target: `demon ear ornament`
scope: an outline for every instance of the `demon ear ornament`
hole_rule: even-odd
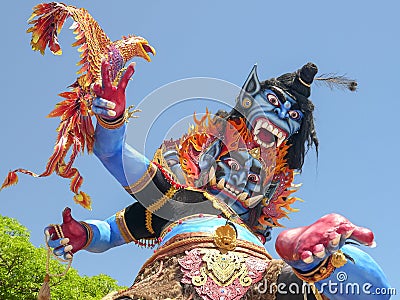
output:
[[[254,65],[246,81],[243,86],[239,96],[237,100],[238,101],[237,106],[241,111],[249,109],[253,104],[254,101],[253,98],[261,89],[261,85],[257,74],[257,65]]]
[[[216,163],[216,161],[218,158],[221,152],[221,141],[218,139],[210,145],[204,153],[200,155],[199,162],[199,166],[201,170],[201,172],[209,171],[211,167],[215,167]]]

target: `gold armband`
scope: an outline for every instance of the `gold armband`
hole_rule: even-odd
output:
[[[158,169],[157,166],[152,163],[150,163],[150,164],[146,171],[141,178],[134,183],[128,186],[123,187],[128,193],[133,194],[137,193],[143,190],[155,176]]]

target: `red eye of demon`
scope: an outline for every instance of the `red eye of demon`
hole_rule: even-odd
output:
[[[300,117],[300,113],[298,111],[292,110],[288,112],[290,117],[291,118],[295,120],[299,119]]]
[[[267,97],[268,101],[273,105],[277,107],[281,106],[280,105],[280,103],[277,97],[273,94],[268,94]]]
[[[248,176],[248,180],[254,183],[258,183],[260,181],[260,177],[258,175],[254,174],[249,174]]]
[[[236,160],[232,159],[228,159],[227,158],[226,163],[230,168],[231,169],[237,171],[240,169],[240,165],[239,164]]]

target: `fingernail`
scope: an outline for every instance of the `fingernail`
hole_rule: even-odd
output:
[[[107,102],[107,107],[113,109],[116,107],[116,104],[112,102],[108,101]]]
[[[313,262],[314,259],[311,252],[309,251],[305,251],[301,254],[301,258],[304,262],[308,264]]]
[[[335,247],[339,244],[341,236],[339,234],[336,236],[330,241],[331,245]]]
[[[325,249],[323,249],[317,252],[314,252],[314,255],[319,258],[324,258],[326,254],[326,253]]]
[[[64,252],[68,252],[72,250],[73,248],[73,246],[71,245],[69,245],[65,247]]]
[[[350,237],[354,231],[354,229],[351,230],[345,234],[345,237],[346,239]]]
[[[109,116],[116,116],[116,112],[112,110],[109,110],[108,113]]]
[[[72,259],[72,255],[68,253],[65,255],[66,260],[67,259]]]
[[[311,256],[309,257],[308,257],[302,260],[306,263],[309,264],[313,262],[314,260],[312,256]]]
[[[60,243],[62,244],[60,245],[65,245],[69,243],[70,239],[69,241],[69,238],[66,238],[62,239]]]

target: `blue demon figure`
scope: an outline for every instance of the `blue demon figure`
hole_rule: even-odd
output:
[[[342,216],[335,214],[326,215],[311,225],[282,232],[277,238],[276,249],[282,260],[274,260],[267,252],[255,229],[248,220],[253,219],[263,224],[275,215],[270,203],[284,203],[288,195],[286,183],[291,182],[292,170],[301,169],[307,145],[317,144],[312,118],[312,103],[308,100],[311,84],[317,71],[316,65],[307,64],[298,71],[259,83],[254,72],[249,78],[234,110],[222,117],[242,134],[246,147],[232,145],[231,134],[225,134],[221,141],[206,139],[205,152],[210,159],[197,157],[195,163],[182,155],[175,161],[201,179],[202,170],[209,170],[206,188],[177,182],[173,173],[161,163],[162,159],[150,160],[125,143],[126,121],[125,88],[135,69],[131,64],[117,87],[110,82],[108,62],[102,62],[102,84],[95,84],[94,90],[98,97],[92,105],[98,121],[95,136],[95,153],[108,170],[137,201],[103,221],[99,220],[75,221],[69,209],[64,210],[61,228],[65,238],[59,237],[55,229],[49,227],[50,243],[56,254],[68,257],[79,251],[101,252],[132,241],[142,245],[158,245],[154,255],[144,264],[131,288],[109,295],[106,299],[288,299],[322,299],[320,293],[302,288],[305,282],[317,288],[330,299],[386,299],[390,297],[373,292],[388,287],[388,282],[379,266],[371,257],[356,247],[344,244],[349,238],[369,247],[374,244],[373,233],[368,229],[356,226]],[[347,273],[347,281],[359,287],[358,293],[348,294],[349,289],[330,290],[330,286],[340,284],[337,274],[342,271]],[[276,161],[271,163],[268,153],[278,153]],[[243,128],[237,124],[247,124]]]
[[[301,169],[305,150],[304,145],[305,133],[313,132],[312,113],[313,105],[307,98],[310,94],[310,86],[317,71],[316,66],[310,63],[297,72],[284,75],[276,79],[260,82],[257,75],[255,66],[248,77],[237,100],[236,106],[231,113],[218,112],[216,117],[209,122],[208,126],[197,126],[195,132],[174,143],[166,142],[167,148],[163,151],[166,167],[175,175],[178,181],[207,190],[229,204],[241,217],[260,237],[263,242],[270,239],[270,231],[273,226],[281,226],[277,220],[287,215],[281,208],[291,211],[291,205],[296,199],[286,197],[293,192],[293,169]],[[225,164],[236,160],[221,154],[222,148],[229,147],[228,155],[237,150],[239,144],[244,148],[248,149],[246,156],[250,157],[250,152],[262,154],[261,162],[264,174],[246,174],[247,170],[245,165],[236,168],[238,162],[230,164],[233,168]],[[276,161],[266,158],[268,153],[274,157],[285,156],[281,163],[288,163],[289,167],[284,170],[276,165]],[[309,143],[318,143],[315,134],[309,137]],[[264,175],[267,180],[259,181],[255,184],[253,179],[260,180],[260,175]],[[209,143],[215,140],[215,136],[219,136],[219,142]],[[218,166],[216,174],[211,166]],[[236,184],[237,178],[245,181]],[[282,170],[278,173],[272,175],[275,170]],[[241,175],[232,177],[238,171]],[[202,121],[194,120],[197,125]],[[236,145],[236,149],[232,149],[232,144]],[[228,130],[231,126],[236,130]],[[292,147],[298,151],[290,151]],[[209,180],[215,176],[217,180]],[[217,117],[224,118],[223,122]],[[216,122],[220,126],[213,126]],[[202,135],[197,134],[202,131]],[[286,143],[288,139],[292,140]]]

